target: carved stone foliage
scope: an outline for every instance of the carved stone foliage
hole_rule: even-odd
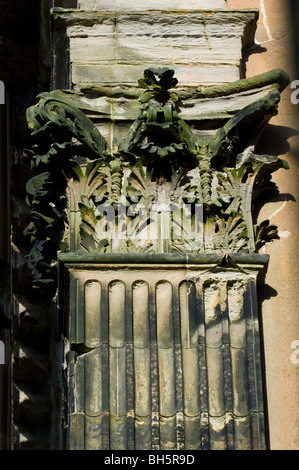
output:
[[[255,144],[271,117],[276,114],[281,91],[276,80],[278,72],[274,70],[272,85],[265,94],[237,112],[209,139],[198,138],[188,123],[181,118],[180,107],[183,101],[173,88],[178,84],[172,69],[147,69],[138,84],[143,90],[139,97],[141,111],[123,139],[111,148],[96,126],[74,103],[80,103],[76,92],[55,91],[39,95],[39,103],[28,110],[27,119],[37,144],[26,154],[31,158],[32,167],[37,173],[27,184],[28,202],[32,210],[31,222],[26,230],[32,241],[32,249],[28,258],[33,271],[35,284],[40,286],[55,285],[57,251],[100,253],[176,253],[255,253],[266,243],[277,237],[277,228],[266,221],[257,224],[255,220],[255,203],[263,192],[276,189],[270,175],[280,168],[288,168],[287,163],[277,157],[255,154]],[[271,73],[256,77],[256,83],[271,82]],[[252,80],[237,82],[243,91]],[[223,95],[228,94],[228,84],[223,87]]]

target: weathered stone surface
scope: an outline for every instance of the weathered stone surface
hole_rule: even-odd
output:
[[[105,412],[109,412],[108,397],[108,366],[107,361],[109,360],[106,346],[101,346],[103,347],[96,348],[88,353],[84,354],[84,382],[85,386],[84,395],[84,408],[87,415],[91,417],[96,417],[101,415]]]
[[[135,450],[151,450],[152,446],[152,416],[145,417],[141,417],[135,416]]]
[[[100,65],[96,62],[93,66],[73,63],[72,74],[72,83],[75,88],[87,83],[94,84],[100,83],[107,86],[113,86],[120,83],[126,86],[134,86],[137,80],[142,74],[144,67],[158,66],[161,62],[157,59],[152,62],[148,59],[143,65],[129,63],[116,65],[112,64],[106,64]],[[195,86],[199,84],[206,85],[223,83],[222,81],[228,82],[236,80],[240,78],[240,71],[238,64],[216,67],[207,65],[194,67],[191,74],[190,69],[186,66],[175,63],[169,60],[162,61],[176,70],[176,76],[180,79],[180,83],[185,86]],[[65,85],[58,85],[64,89]]]
[[[114,348],[121,348],[125,346],[126,338],[126,330],[125,305],[126,301],[125,288],[126,290],[125,284],[121,281],[112,281],[109,286],[109,341],[110,345]]]
[[[135,414],[141,418],[145,418],[150,416],[152,410],[151,401],[151,354],[150,347],[144,348],[140,348],[134,347],[134,366],[135,388]]]
[[[263,207],[259,217],[265,217],[280,226],[281,238],[261,250],[269,254],[271,259],[267,276],[267,284],[260,293],[262,309],[265,356],[265,379],[267,383],[267,396],[269,431],[269,445],[272,450],[299,450],[299,428],[298,424],[299,408],[299,364],[291,360],[293,351],[292,344],[299,339],[298,295],[299,291],[298,260],[297,242],[299,234],[298,214],[299,187],[298,183],[299,173],[298,160],[299,148],[298,132],[299,126],[298,115],[298,104],[292,103],[291,97],[294,90],[290,86],[283,95],[279,108],[279,112],[260,141],[259,149],[264,153],[274,150],[289,162],[291,170],[288,174],[278,173],[274,179],[282,194],[274,197]],[[247,77],[269,69],[275,63],[288,72],[292,81],[298,79],[298,2],[293,0],[283,5],[279,0],[265,0],[261,2],[257,0],[228,0],[228,7],[244,8],[262,5],[256,36],[256,41],[259,45],[261,53],[250,55],[247,62]]]
[[[46,57],[50,51],[45,51],[41,35],[46,35],[50,12],[44,10],[45,0],[38,2],[33,1],[3,0],[1,4],[0,33],[0,101],[0,161],[0,213],[0,339],[5,341],[5,366],[1,365],[0,392],[1,396],[0,425],[0,450],[46,450],[56,445],[59,431],[56,427],[51,428],[59,400],[59,386],[55,376],[56,368],[55,362],[57,350],[51,338],[50,328],[53,310],[44,297],[41,302],[28,287],[25,254],[27,248],[23,245],[22,234],[27,212],[24,205],[24,178],[28,168],[24,162],[20,163],[28,136],[24,124],[25,110],[37,89],[50,87],[48,63]],[[6,106],[3,99],[4,85],[7,94]],[[53,401],[50,397],[53,392]]]
[[[250,305],[245,297],[247,283],[253,283],[266,260],[258,255],[248,258],[244,255],[239,257],[242,266],[247,266],[248,274],[238,267],[222,269],[213,256],[197,258],[197,262],[187,264],[185,255],[156,257],[160,264],[152,263],[152,256],[134,255],[135,261],[128,270],[125,261],[128,256],[62,254],[60,258],[66,270],[70,269],[77,282],[71,286],[71,295],[79,298],[84,292],[83,285],[92,286],[103,284],[101,296],[109,296],[108,286],[115,286],[114,299],[109,314],[112,318],[110,329],[115,330],[116,306],[127,305],[126,313],[133,325],[134,335],[120,327],[122,343],[115,343],[116,335],[110,335],[108,344],[97,347],[78,356],[74,371],[75,387],[71,394],[74,400],[77,421],[87,414],[84,434],[82,424],[78,424],[72,437],[71,447],[95,449],[102,447],[106,434],[110,435],[109,449],[230,449],[239,448],[264,449],[264,438],[262,424],[263,408],[261,398],[260,361],[258,344],[237,344],[234,339],[238,336],[235,330],[231,347],[228,332],[245,313],[238,306],[246,304],[246,309],[251,312],[253,322],[245,326],[258,332],[257,311],[254,296]],[[71,330],[76,331],[91,310],[87,303],[88,312],[71,307],[70,316]],[[202,327],[216,320],[221,327],[216,342],[207,335],[202,334]],[[141,342],[136,339],[142,323],[147,324],[145,336],[141,335]],[[175,337],[174,332],[180,322],[183,326],[180,334]],[[141,305],[139,296],[142,292],[148,305]],[[77,349],[76,336],[71,336],[72,348]],[[150,347],[148,329],[158,333],[151,336]],[[238,296],[237,308],[231,300]],[[102,420],[110,415],[110,422]],[[171,257],[176,263],[169,263]],[[99,302],[95,296],[95,306]]]
[[[115,418],[119,419],[123,417],[126,417],[128,409],[127,408],[127,399],[126,388],[127,378],[126,355],[126,347],[122,348],[118,348],[110,347],[109,350],[109,411],[111,415]]]
[[[54,16],[57,27],[54,37],[54,47],[57,51],[56,56],[63,62],[70,61],[71,70],[68,82],[59,83],[67,78],[56,76],[56,87],[63,88],[77,86],[83,83],[100,83],[104,85],[134,85],[142,70],[147,66],[170,65],[174,68],[182,86],[191,86],[208,83],[212,84],[228,82],[240,78],[240,64],[242,49],[252,45],[258,13],[257,10],[246,10],[242,11],[232,10],[190,10],[183,13],[158,11],[140,13],[136,12],[94,13],[80,11],[54,11]],[[66,37],[69,44],[69,58],[65,55],[61,46]]]
[[[137,349],[144,348],[148,347],[150,343],[150,336],[149,313],[149,285],[145,282],[137,282],[132,285],[132,304],[133,326],[133,341],[136,348],[136,355],[137,353]]]
[[[189,417],[194,416],[194,417],[199,416],[200,412],[205,409],[204,404],[201,400],[202,397],[201,390],[205,380],[204,374],[202,369],[199,364],[199,348],[187,348],[182,347],[182,366],[183,380],[184,414]],[[195,364],[199,365],[198,368]]]

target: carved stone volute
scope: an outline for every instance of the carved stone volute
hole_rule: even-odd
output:
[[[221,127],[210,140],[197,137],[190,125],[182,119],[180,111],[181,95],[173,90],[177,83],[172,69],[147,69],[138,85],[145,89],[140,95],[141,111],[123,139],[111,148],[98,129],[80,108],[80,96],[74,92],[56,91],[39,95],[39,103],[27,111],[28,124],[37,143],[28,153],[34,168],[41,169],[41,173],[27,183],[28,202],[32,209],[32,221],[27,230],[33,244],[28,260],[37,285],[55,284],[55,271],[58,251],[101,253],[176,253],[256,253],[266,243],[277,237],[277,228],[266,221],[256,224],[253,219],[253,209],[256,200],[264,190],[275,189],[270,175],[280,168],[287,168],[287,163],[277,157],[255,154],[254,147],[264,128],[272,116],[276,114],[281,90],[287,83],[284,72],[275,71],[256,77],[254,86],[259,90],[267,83],[263,97],[256,99],[240,110]],[[252,79],[243,81],[241,89],[252,86]],[[231,84],[232,93],[241,85]],[[223,89],[223,95],[230,93],[226,84]],[[209,87],[204,93],[209,97]],[[218,86],[217,95],[222,93]]]

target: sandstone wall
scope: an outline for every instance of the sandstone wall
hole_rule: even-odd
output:
[[[259,145],[259,153],[279,155],[290,163],[290,172],[278,171],[274,179],[281,193],[264,206],[260,214],[261,218],[268,218],[273,223],[279,226],[280,239],[265,247],[263,251],[271,255],[269,269],[261,299],[264,339],[269,428],[271,449],[299,449],[299,408],[298,404],[299,386],[299,364],[294,362],[292,343],[299,339],[298,290],[299,285],[297,243],[299,224],[298,198],[299,182],[299,174],[298,153],[299,149],[298,130],[298,106],[292,103],[291,96],[294,91],[290,85],[282,96],[278,115],[273,118]],[[295,66],[295,54],[292,17],[294,13],[290,8],[292,2],[282,2],[278,0],[251,1],[228,0],[228,7],[235,8],[255,7],[261,9],[256,36],[257,47],[251,51],[246,63],[246,73],[248,77],[277,67],[283,69],[289,74],[291,82],[298,79]],[[295,22],[299,19],[293,18]]]

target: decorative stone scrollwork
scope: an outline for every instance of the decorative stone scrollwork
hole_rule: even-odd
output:
[[[41,172],[27,183],[28,202],[32,210],[32,219],[25,232],[31,236],[32,249],[28,257],[35,284],[40,286],[55,285],[57,254],[59,250],[75,252],[104,253],[110,252],[125,253],[143,252],[152,253],[186,252],[193,253],[255,253],[266,243],[277,237],[277,228],[266,221],[257,224],[254,220],[255,203],[263,191],[276,189],[270,175],[280,168],[288,168],[287,163],[277,157],[255,154],[255,144],[269,120],[277,111],[282,82],[286,85],[285,73],[276,71],[255,78],[255,86],[272,83],[266,94],[237,112],[209,139],[197,138],[190,125],[182,119],[180,111],[181,95],[173,90],[177,83],[172,69],[147,69],[138,85],[145,89],[140,95],[141,112],[121,142],[111,148],[96,126],[79,108],[80,99],[75,92],[56,91],[39,95],[39,103],[28,110],[27,120],[36,144],[27,154],[31,159],[32,168]],[[252,87],[252,79],[231,85],[231,91]],[[223,87],[223,95],[228,93],[228,84]],[[209,87],[204,94],[209,95]],[[222,91],[218,87],[217,96]]]

